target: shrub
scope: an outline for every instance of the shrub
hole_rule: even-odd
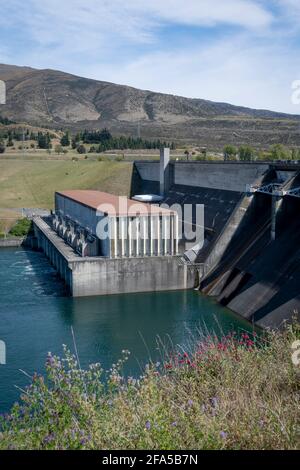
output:
[[[9,233],[9,234],[13,236],[20,237],[28,235],[32,229],[32,221],[26,218],[22,218],[24,219],[19,219],[16,223],[12,228]]]
[[[84,145],[79,145],[77,148],[77,152],[80,154],[84,154],[86,153],[86,149]]]

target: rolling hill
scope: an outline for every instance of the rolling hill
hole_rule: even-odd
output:
[[[208,101],[201,99],[193,99],[136,89],[132,87],[84,78],[53,70],[39,70],[27,67],[0,64],[0,79],[5,81],[7,86],[7,104],[1,106],[0,114],[16,122],[26,122],[32,125],[75,130],[85,128],[93,129],[107,127],[116,134],[130,134],[136,136],[139,125],[142,138],[161,138],[209,146],[213,148],[220,148],[226,143],[242,144],[247,143],[261,147],[274,143],[281,143],[293,146],[300,145],[300,116],[290,115],[263,110],[259,110]]]

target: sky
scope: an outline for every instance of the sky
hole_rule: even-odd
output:
[[[0,63],[55,69],[86,77],[123,84],[145,89],[195,98],[201,98],[217,101],[296,114],[300,113],[300,0],[41,0],[0,0]]]

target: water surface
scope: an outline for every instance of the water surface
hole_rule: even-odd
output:
[[[43,254],[23,249],[0,249],[0,340],[5,341],[7,350],[7,365],[0,365],[0,412],[5,411],[18,399],[20,392],[16,387],[24,387],[28,382],[26,378],[18,369],[24,370],[28,373],[42,372],[48,350],[57,354],[62,354],[62,345],[65,344],[73,350],[71,326],[73,326],[80,359],[83,367],[92,362],[101,362],[106,369],[120,358],[122,350],[127,349],[132,352],[125,372],[135,375],[140,373],[142,366],[150,359],[159,360],[161,356],[158,346],[158,336],[165,345],[171,342],[184,345],[190,342],[192,335],[197,335],[197,330],[203,328],[204,321],[207,328],[217,330],[221,328],[226,332],[233,329],[248,329],[249,325],[229,311],[195,291],[182,291],[155,293],[127,294],[73,299],[67,296],[63,284]]]

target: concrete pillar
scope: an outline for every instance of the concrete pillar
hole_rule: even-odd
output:
[[[126,218],[122,217],[119,219],[120,227],[121,246],[121,255],[122,257],[126,256],[126,242],[127,238],[126,227]]]
[[[132,255],[133,242],[132,237],[132,222],[131,218],[128,218],[128,256],[131,257]]]
[[[168,191],[170,183],[170,163],[169,165],[170,157],[170,149],[168,148],[162,148],[160,151],[160,192],[161,196],[164,196],[167,191]]]
[[[164,255],[166,255],[170,253],[170,221],[168,216],[164,216],[163,219],[163,235],[164,241],[163,239],[164,245]]]
[[[136,239],[136,256],[139,256],[140,254],[140,221],[140,217],[136,217],[135,221],[136,225],[135,229],[136,233],[135,235]]]
[[[164,248],[163,231],[163,218],[161,215],[159,218],[159,254],[161,257],[164,253]]]
[[[172,214],[170,217],[170,254],[173,255],[174,255],[174,217]]]
[[[174,217],[174,250],[176,256],[178,253],[179,236],[178,235],[178,215],[175,214],[173,217]]]
[[[116,217],[112,217],[110,218],[111,230],[111,257],[112,257],[116,258],[118,253],[118,246],[117,239],[118,241],[117,232],[117,222]]]
[[[275,196],[277,195],[272,195],[272,206],[271,225],[271,240],[274,241],[275,241],[276,237],[276,224],[277,216],[281,203],[281,197]]]
[[[150,216],[150,256],[153,256],[154,250],[154,223],[153,216]]]
[[[143,223],[142,230],[142,238],[143,252],[143,256],[147,256],[148,237],[148,217],[146,216],[145,215],[142,219],[142,225]]]

